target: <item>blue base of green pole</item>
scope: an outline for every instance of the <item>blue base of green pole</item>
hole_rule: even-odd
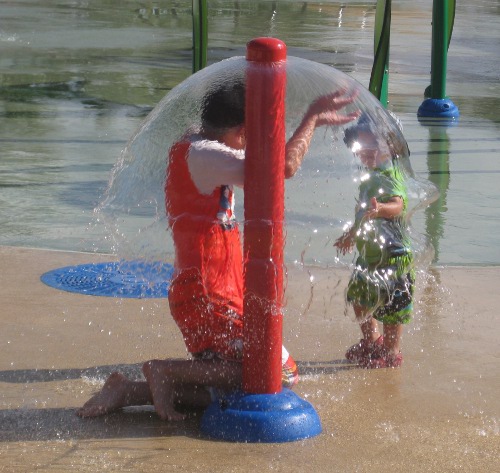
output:
[[[449,98],[439,99],[429,98],[424,100],[424,101],[419,108],[417,114],[418,117],[435,118],[451,118],[455,119],[459,117],[460,114],[458,108]]]
[[[289,389],[283,389],[280,393],[272,394],[249,394],[238,391],[223,396],[212,403],[205,412],[201,421],[201,429],[203,433],[211,438],[235,442],[269,443],[288,442],[312,437],[321,433],[322,429],[318,415],[310,403],[302,399]]]

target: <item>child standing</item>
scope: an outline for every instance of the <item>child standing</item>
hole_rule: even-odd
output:
[[[353,226],[334,243],[339,253],[344,254],[352,251],[355,245],[358,252],[355,268],[349,282],[346,294],[346,302],[352,306],[363,336],[361,340],[346,351],[346,358],[368,368],[400,367],[402,363],[401,340],[404,325],[410,322],[413,305],[414,279],[413,259],[405,224],[405,213],[407,206],[407,196],[404,183],[404,177],[398,165],[398,157],[391,147],[384,143],[375,131],[375,124],[364,114],[356,124],[345,131],[344,140],[361,162],[364,173],[360,182],[358,203]],[[379,323],[383,323],[383,335],[379,330]]]

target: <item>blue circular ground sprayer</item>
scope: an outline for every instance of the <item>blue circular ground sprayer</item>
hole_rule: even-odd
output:
[[[291,390],[284,388],[280,393],[272,394],[249,394],[242,392],[235,392],[221,397],[210,405],[203,415],[201,423],[201,430],[211,438],[236,442],[267,443],[276,443],[300,440],[318,435],[322,430],[320,419],[312,405],[298,396]]]
[[[127,298],[168,298],[168,292],[174,269],[172,265],[159,261],[151,262],[150,261],[119,261],[100,263],[93,263],[70,266],[55,269],[42,274],[40,278],[43,283],[51,287],[69,292],[88,295]]]

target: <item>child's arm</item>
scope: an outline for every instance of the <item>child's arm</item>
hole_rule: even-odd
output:
[[[367,220],[378,218],[392,219],[397,217],[401,215],[404,209],[404,204],[403,199],[399,196],[393,196],[386,202],[380,202],[374,197],[371,198],[370,203],[371,207],[365,213],[363,218]]]
[[[322,96],[315,100],[310,106],[303,118],[300,124],[286,145],[285,154],[285,178],[290,178],[297,172],[307,151],[313,135],[316,128],[324,125],[340,125],[348,123],[355,119],[359,116],[360,112],[358,111],[343,115],[337,112],[355,100],[357,93],[346,95],[345,91],[340,91],[328,95]]]

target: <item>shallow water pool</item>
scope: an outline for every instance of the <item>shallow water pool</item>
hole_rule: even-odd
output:
[[[0,199],[1,245],[85,251],[112,252],[116,249],[94,213],[109,180],[110,172],[127,141],[154,106],[169,90],[191,74],[191,11],[188,2],[158,1],[148,7],[139,2],[86,1],[73,3],[12,1],[1,4],[0,47]],[[415,115],[429,81],[431,34],[430,1],[397,1],[393,6],[389,95],[389,108],[401,117],[411,152],[412,165],[418,177],[430,179],[440,190],[441,198],[426,211],[417,212],[412,220],[417,232],[428,235],[436,250],[434,263],[446,265],[500,265],[500,253],[496,240],[500,227],[498,212],[500,129],[497,113],[500,94],[498,61],[499,13],[496,1],[459,5],[448,60],[448,93],[462,113],[456,127],[427,127],[419,124]],[[374,2],[240,2],[218,1],[209,3],[209,64],[245,52],[246,42],[253,37],[271,35],[286,41],[289,54],[334,66],[367,86],[372,65]]]

